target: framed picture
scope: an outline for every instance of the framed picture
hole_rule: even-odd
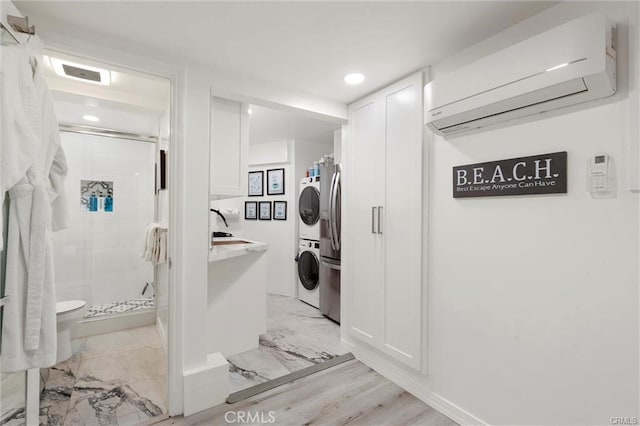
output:
[[[287,218],[287,202],[285,201],[274,201],[273,206],[273,219],[276,220],[286,220]]]
[[[268,185],[267,190],[267,195],[285,195],[285,171],[283,167],[278,169],[271,169],[267,170],[267,181]]]
[[[158,189],[161,190],[165,190],[167,187],[166,179],[167,177],[167,151],[165,150],[160,150],[160,174],[159,179],[160,177]]]
[[[262,220],[270,220],[272,219],[271,215],[272,211],[272,205],[271,201],[263,201],[259,202],[259,219]]]
[[[257,220],[257,202],[252,202],[249,201],[245,202],[245,215],[244,213],[245,220]]]
[[[264,194],[263,184],[264,176],[264,171],[252,171],[248,173],[248,196],[263,196]]]

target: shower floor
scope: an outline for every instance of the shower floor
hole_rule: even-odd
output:
[[[155,307],[155,300],[152,298],[136,298],[138,299],[133,299],[116,302],[106,303],[107,304],[89,306],[85,315],[85,318],[93,318],[101,316],[109,315],[140,310]]]

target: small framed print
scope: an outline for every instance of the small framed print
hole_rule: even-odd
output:
[[[263,201],[259,202],[259,219],[262,220],[270,220],[273,218],[271,217],[272,211],[272,205],[271,201]]]
[[[285,201],[274,201],[273,206],[273,219],[276,220],[286,220],[287,218],[287,202]]]
[[[248,196],[263,196],[264,194],[263,184],[264,176],[264,171],[252,171],[248,173]]]
[[[167,187],[167,179],[166,181],[167,175],[167,150],[160,150],[160,162],[159,166],[160,168],[160,172],[158,190],[165,190]]]
[[[245,220],[257,220],[257,202],[251,202],[247,201],[246,203],[245,201]]]
[[[285,195],[285,171],[283,167],[278,169],[271,169],[267,170],[267,195]]]

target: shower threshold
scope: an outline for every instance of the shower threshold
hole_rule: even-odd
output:
[[[72,331],[72,339],[86,337],[94,335],[119,331],[156,324],[157,313],[154,299],[147,299],[139,298],[120,302],[116,302],[100,305],[88,307],[87,315],[80,321],[76,325]]]
[[[92,319],[103,316],[109,316],[146,309],[155,308],[155,300],[152,298],[138,298],[115,302],[98,305],[88,306],[84,319]]]

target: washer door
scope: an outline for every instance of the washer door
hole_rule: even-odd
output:
[[[305,224],[310,226],[315,224],[318,222],[320,215],[320,206],[319,191],[314,187],[308,186],[301,192],[299,200],[299,214],[301,219]]]
[[[318,286],[319,278],[319,261],[315,254],[309,251],[304,251],[299,255],[298,264],[298,272],[299,280],[306,290],[313,290]]]

